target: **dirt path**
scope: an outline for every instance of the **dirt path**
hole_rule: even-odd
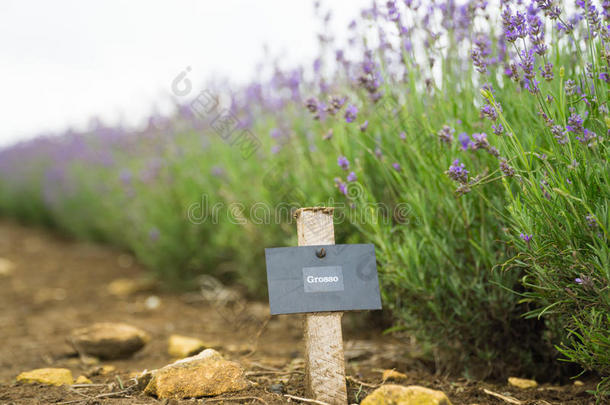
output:
[[[227,397],[226,403],[286,403],[288,398],[271,391],[271,386],[281,384],[286,393],[303,397],[302,342],[301,320],[299,316],[269,317],[267,303],[243,302],[236,291],[218,288],[211,296],[199,293],[169,294],[154,289],[118,296],[109,291],[109,284],[119,278],[141,279],[146,273],[129,255],[98,246],[66,240],[47,232],[26,228],[7,222],[0,222],[0,258],[6,258],[16,265],[11,275],[0,276],[0,404],[43,404],[69,402],[76,404],[147,404],[169,403],[134,392],[107,396],[129,384],[132,373],[158,368],[173,361],[167,351],[167,339],[173,333],[200,338],[228,358],[241,362],[251,380],[259,384],[253,388]],[[391,367],[407,374],[407,380],[401,384],[416,384],[443,390],[455,404],[499,404],[504,402],[485,393],[483,389],[514,396],[527,404],[588,404],[594,401],[584,390],[593,388],[594,381],[583,386],[545,387],[526,392],[505,386],[442,378],[430,374],[423,364],[414,357],[413,347],[396,338],[382,337],[379,330],[372,330],[361,316],[351,314],[344,319],[347,371],[352,378],[348,385],[350,402],[358,402],[373,388],[352,379],[374,385],[381,383],[381,371]],[[66,340],[71,330],[99,321],[125,322],[145,330],[153,337],[149,344],[130,359],[92,364],[79,358]],[[20,372],[41,367],[63,367],[71,369],[74,376],[88,375],[95,385],[90,388],[56,387],[17,384],[14,379]],[[205,399],[168,402],[174,404],[205,403]],[[225,304],[218,298],[228,298]]]

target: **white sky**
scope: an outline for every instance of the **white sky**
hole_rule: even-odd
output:
[[[1,0],[0,8],[0,147],[45,132],[57,132],[69,127],[84,128],[94,115],[111,124],[122,123],[133,125],[140,123],[157,103],[162,110],[167,103],[171,82],[187,65],[192,69],[190,77],[197,84],[212,76],[223,76],[242,83],[251,77],[263,54],[263,46],[267,44],[273,55],[284,53],[288,62],[311,61],[316,53],[319,21],[315,18],[312,1],[262,0],[257,1],[217,0],[213,1],[193,0],[106,0],[102,1],[68,0]],[[333,0],[321,4],[333,10],[333,31],[338,34],[345,33],[347,25],[370,0]]]

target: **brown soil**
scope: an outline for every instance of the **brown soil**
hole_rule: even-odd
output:
[[[47,232],[25,228],[10,222],[0,222],[0,255],[16,264],[15,272],[8,276],[0,276],[0,404],[153,404],[232,403],[271,404],[289,402],[288,398],[271,391],[271,385],[282,384],[287,394],[303,397],[302,336],[300,316],[269,317],[267,303],[242,301],[234,290],[218,289],[214,295],[198,293],[172,294],[153,289],[118,298],[108,292],[107,285],[118,278],[140,278],[146,276],[144,269],[123,253],[95,245],[67,240]],[[405,337],[387,336],[369,325],[363,315],[349,314],[344,317],[344,330],[350,403],[357,403],[380,383],[382,369],[393,368],[408,375],[403,385],[417,384],[444,391],[454,404],[497,404],[508,403],[489,394],[485,390],[515,398],[526,404],[591,404],[595,401],[586,391],[594,388],[595,381],[586,381],[583,386],[557,386],[545,385],[533,390],[519,390],[504,384],[471,381],[434,375],[418,357],[414,347]],[[247,370],[249,379],[259,384],[246,391],[220,397],[177,401],[164,401],[143,395],[138,389],[128,388],[135,383],[132,373],[158,368],[172,361],[167,352],[167,338],[174,333],[201,338],[228,358],[240,362]],[[66,341],[69,331],[98,321],[125,322],[146,330],[153,338],[146,347],[129,359],[92,364],[80,358]],[[86,375],[95,383],[90,387],[52,387],[34,384],[26,385],[16,383],[15,378],[20,372],[41,367],[67,367],[75,376]],[[113,365],[116,370],[103,372],[101,366]],[[155,297],[160,301],[155,309]]]

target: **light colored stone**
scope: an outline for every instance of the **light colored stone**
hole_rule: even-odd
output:
[[[119,297],[126,297],[132,295],[136,293],[149,291],[154,288],[154,281],[146,279],[119,278],[114,280],[107,285],[107,290],[109,294]]]
[[[575,380],[573,384],[575,386],[584,386],[584,383],[583,382],[579,380]]]
[[[168,340],[168,352],[172,357],[177,358],[182,358],[186,357],[191,356],[202,351],[206,346],[204,342],[196,338],[189,337],[180,335],[171,335]]]
[[[438,391],[419,386],[404,386],[388,384],[382,386],[374,391],[361,402],[361,405],[451,405],[450,399],[441,391]]]
[[[92,382],[90,379],[83,375],[81,375],[75,380],[75,384],[92,384]]]
[[[245,377],[244,369],[238,363],[225,360],[218,352],[212,349],[206,349],[197,355],[179,360],[153,372],[153,377],[145,389],[145,393],[155,395],[159,398],[176,399],[218,395],[228,392],[240,391],[249,387],[250,383]]]
[[[82,364],[90,366],[99,364],[101,362],[100,361],[97,357],[84,355],[82,356],[81,356],[80,360],[82,363]]]
[[[108,323],[107,322],[94,324],[88,327],[78,329],[73,331],[70,338],[71,342],[80,353],[105,359],[112,359],[128,357],[142,348],[150,339],[149,335],[145,332],[130,325],[119,323]]]
[[[535,380],[525,379],[514,377],[509,377],[508,379],[508,383],[512,386],[517,388],[524,389],[536,388],[538,385],[536,381]]]
[[[144,303],[145,307],[149,310],[154,310],[158,309],[161,305],[161,301],[159,297],[154,295],[150,295],[152,296],[147,297]]]
[[[100,369],[100,374],[105,375],[110,374],[116,371],[116,367],[112,365],[103,365]]]
[[[59,386],[72,384],[73,378],[71,371],[69,369],[61,368],[42,368],[21,373],[16,379],[18,382],[31,383],[42,383],[42,384]]]
[[[399,381],[404,380],[408,377],[406,375],[402,373],[395,370],[389,369],[383,371],[382,378],[383,381]]]
[[[15,264],[11,261],[7,259],[3,258],[0,257],[0,277],[5,276],[9,276],[13,273],[15,268]]]

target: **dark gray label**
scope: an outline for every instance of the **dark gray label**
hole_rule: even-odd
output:
[[[322,266],[320,267],[305,267],[302,269],[303,273],[304,289],[305,293],[320,292],[344,291],[344,289],[342,269],[341,266]]]
[[[356,244],[352,245],[332,245],[279,248],[265,248],[267,268],[269,299],[271,314],[304,313],[332,311],[365,310],[381,309],[381,305],[374,247],[370,244]],[[325,251],[324,255],[318,254],[323,247]]]

